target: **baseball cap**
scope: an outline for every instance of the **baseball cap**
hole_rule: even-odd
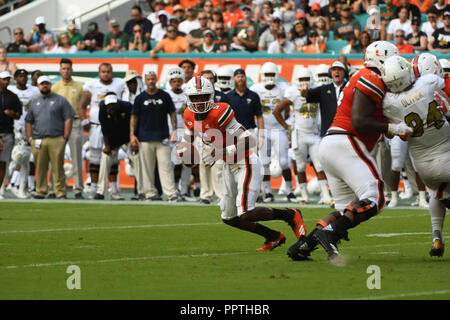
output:
[[[214,38],[214,32],[211,30],[208,29],[206,30],[202,33],[202,36],[206,36],[207,34],[211,34]]]
[[[139,74],[134,70],[127,70],[124,78],[124,82],[127,82],[139,76]]]
[[[76,29],[77,27],[74,21],[72,20],[71,19],[68,23],[68,24],[67,28],[70,29]]]
[[[275,11],[272,15],[272,21],[278,20],[277,19],[281,21],[282,20],[282,16],[281,12],[277,11]]]
[[[0,78],[2,79],[11,78],[11,75],[9,71],[4,71],[0,73]]]
[[[238,68],[240,69],[235,70],[233,76],[235,76],[241,74],[245,76],[246,75],[245,70],[242,69],[242,68]]]
[[[44,75],[42,76],[40,76],[37,81],[38,84],[42,84],[43,82],[47,82],[51,83],[51,79],[48,76]]]
[[[321,6],[320,5],[318,2],[314,2],[315,3],[312,3],[311,8],[312,12],[314,10],[321,10]]]
[[[112,27],[119,26],[119,22],[115,19],[112,19],[109,21],[109,25]]]
[[[296,19],[299,20],[303,18],[306,18],[306,15],[304,11],[298,11],[296,14]]]
[[[24,69],[17,69],[14,74],[14,77],[16,77],[22,74],[28,75],[28,71]]]
[[[98,30],[98,24],[95,22],[91,22],[89,23],[87,28],[88,32],[89,33],[96,32],[94,31]]]
[[[164,10],[160,10],[159,12],[158,10],[158,17],[162,15],[166,16],[167,17],[168,17],[168,13]]]
[[[244,10],[251,10],[251,7],[247,5],[243,5],[241,9]]]
[[[445,11],[443,15],[445,17],[446,16],[450,16],[450,11]]]
[[[105,105],[114,104],[118,102],[118,99],[116,95],[110,94],[106,96],[104,100]]]
[[[345,70],[347,69],[343,63],[339,61],[335,61],[331,66],[330,69],[337,68],[343,68],[341,69]]]
[[[351,9],[349,5],[345,3],[343,5],[342,3],[341,10],[350,10]]]
[[[42,24],[46,24],[46,21],[44,16],[40,16],[35,19],[35,24],[37,25]]]
[[[184,8],[180,5],[178,4],[173,7],[173,12],[180,11],[178,10],[184,11]]]
[[[379,13],[378,12],[378,11],[375,7],[371,7],[373,8],[369,9],[368,14],[371,15]]]

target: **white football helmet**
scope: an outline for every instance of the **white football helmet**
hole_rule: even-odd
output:
[[[412,61],[414,73],[415,77],[418,78],[423,75],[428,74],[434,74],[438,76],[443,77],[443,72],[442,67],[439,61],[436,56],[430,53],[422,53],[414,58]]]
[[[270,170],[270,174],[273,178],[277,178],[281,176],[282,174],[282,169],[278,159],[274,158],[271,161],[269,168]]]
[[[204,77],[200,76],[196,76],[189,80],[186,86],[185,91],[187,101],[187,105],[193,112],[198,113],[204,113],[208,112],[211,108],[214,101],[214,95],[215,91],[213,86],[209,80]],[[195,97],[201,97],[201,101],[191,101]]]
[[[22,142],[20,142],[14,146],[11,153],[11,159],[17,164],[22,165],[26,165],[29,161],[31,154],[31,147]]]
[[[381,72],[383,68],[383,65],[386,59],[394,55],[400,55],[399,51],[395,45],[387,41],[375,41],[368,46],[365,53],[364,60],[364,66],[369,67],[375,67]]]
[[[447,59],[440,59],[439,61],[443,70],[443,76],[446,77],[450,76],[450,61]]]
[[[320,85],[328,84],[332,83],[332,80],[330,76],[329,75],[329,66],[325,64],[319,64],[316,68],[314,72],[316,83],[318,83]]]
[[[217,86],[221,91],[226,92],[232,89],[232,84],[233,74],[234,74],[233,70],[230,66],[226,65],[224,65],[219,68],[217,72]]]
[[[408,87],[415,81],[412,70],[412,64],[404,58],[400,56],[391,56],[384,61],[384,67],[381,72],[382,76],[382,79],[386,85],[389,91],[396,93],[402,91]]]
[[[261,76],[261,81],[262,81],[264,85],[276,85],[278,82],[278,67],[272,62],[266,62],[261,68],[260,72]]]
[[[168,75],[168,79],[169,83],[172,79],[182,79],[184,82],[185,77],[184,70],[180,67],[176,66],[170,69],[169,68]]]
[[[302,67],[297,69],[294,82],[296,86],[300,89],[302,86],[307,85],[309,89],[312,85],[313,81],[312,82],[313,79],[311,71],[307,68]]]

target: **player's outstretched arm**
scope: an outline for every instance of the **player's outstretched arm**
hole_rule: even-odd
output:
[[[352,125],[354,129],[360,132],[367,133],[388,133],[388,124],[386,123],[379,122],[373,118],[373,114],[377,106],[375,102],[368,96],[356,88],[354,92],[353,101],[351,115],[351,119]]]

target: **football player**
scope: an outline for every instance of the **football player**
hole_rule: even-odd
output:
[[[331,261],[340,255],[336,243],[341,239],[347,239],[347,230],[355,227],[376,215],[383,209],[385,203],[384,192],[384,185],[374,160],[370,153],[381,134],[402,135],[412,132],[412,129],[403,122],[396,124],[389,124],[384,121],[381,106],[386,88],[381,78],[380,71],[383,67],[384,61],[390,56],[398,54],[398,49],[391,43],[384,41],[377,41],[368,46],[365,55],[364,67],[355,73],[340,93],[336,115],[326,135],[322,140],[319,147],[319,160],[326,174],[334,201],[336,211],[317,223],[317,227],[307,236],[302,236],[287,252],[290,258],[294,260],[306,260],[318,243],[324,248]]]
[[[217,72],[217,89],[226,94],[227,93],[231,91],[233,86],[232,82],[233,76],[233,70],[231,66],[225,65],[219,68]]]
[[[205,78],[197,75],[187,83],[186,90],[187,103],[188,107],[184,114],[185,135],[182,142],[192,144],[197,135],[203,143],[201,159],[206,165],[211,166],[220,158],[224,161],[222,173],[222,197],[220,203],[222,221],[230,226],[257,234],[265,238],[265,244],[257,251],[270,251],[286,242],[286,237],[282,232],[268,228],[256,221],[283,220],[288,223],[293,230],[297,238],[306,234],[305,228],[300,211],[294,208],[290,209],[279,209],[263,207],[254,208],[261,182],[261,163],[258,157],[251,149],[257,144],[253,137],[235,118],[233,109],[226,103],[214,103],[213,99],[214,93],[214,86]],[[188,149],[180,143],[176,153],[183,159],[183,154]]]
[[[407,137],[409,148],[417,170],[427,186],[431,189],[430,210],[433,237],[432,246],[429,252],[431,256],[442,256],[444,251],[444,240],[442,234],[446,208],[450,208],[450,172],[447,167],[450,162],[450,126],[445,116],[440,112],[436,97],[436,92],[440,92],[445,86],[444,80],[433,72],[426,74],[422,74],[416,81],[410,70],[416,67],[400,56],[395,56],[385,60],[385,68],[382,73],[382,77],[390,92],[386,94],[383,104],[383,114],[393,123],[399,123],[403,121],[414,129],[413,133]]]
[[[306,188],[306,166],[308,154],[311,158],[318,176],[319,183],[321,187],[321,198],[318,203],[325,204],[332,204],[332,200],[329,193],[327,180],[318,159],[318,154],[320,139],[319,130],[320,132],[320,116],[318,103],[307,103],[305,98],[300,95],[300,88],[307,85],[308,89],[312,86],[312,75],[310,70],[306,68],[299,68],[296,73],[295,80],[295,85],[288,88],[285,92],[283,100],[277,105],[273,114],[280,124],[289,132],[291,132],[291,139],[296,161],[301,197],[300,201],[304,203],[308,203],[308,196]],[[289,112],[291,105],[294,111],[294,124],[293,128],[287,125],[280,111]]]
[[[89,150],[90,152],[89,163],[91,183],[90,188],[90,197],[92,200],[97,192],[98,175],[100,167],[100,163],[103,146],[103,137],[100,124],[98,119],[99,109],[99,104],[104,98],[107,92],[114,92],[117,96],[121,96],[125,85],[122,79],[118,78],[113,78],[113,70],[111,64],[104,62],[99,65],[99,78],[89,79],[83,86],[83,91],[78,110],[79,115],[84,131],[89,132]],[[89,118],[86,115],[87,106],[90,105]]]
[[[288,87],[288,83],[278,82],[278,67],[272,62],[266,62],[261,68],[261,78],[262,82],[252,85],[249,89],[257,93],[260,98],[263,111],[265,138],[263,145],[259,152],[264,170],[263,186],[265,194],[264,198],[264,202],[273,202],[274,198],[271,186],[270,177],[270,168],[271,158],[276,157],[278,160],[282,169],[282,174],[285,181],[287,201],[292,202],[297,200],[292,189],[292,178],[290,166],[290,160],[288,156],[289,144],[287,131],[274,116],[273,112],[278,104],[280,103],[285,91]],[[287,112],[285,119],[289,114]]]

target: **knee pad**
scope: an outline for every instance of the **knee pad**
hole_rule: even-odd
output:
[[[344,210],[344,214],[347,211],[351,211],[354,215],[354,226],[358,225],[358,224],[371,218],[377,214],[378,212],[378,207],[376,203],[368,199],[364,199],[355,203],[354,205],[346,207]]]
[[[97,174],[99,173],[100,165],[98,164],[92,164],[91,162],[89,169],[90,167],[90,173],[93,174]]]
[[[118,168],[119,170],[118,164],[113,164],[111,167],[110,171],[110,175],[117,175],[118,173]]]

